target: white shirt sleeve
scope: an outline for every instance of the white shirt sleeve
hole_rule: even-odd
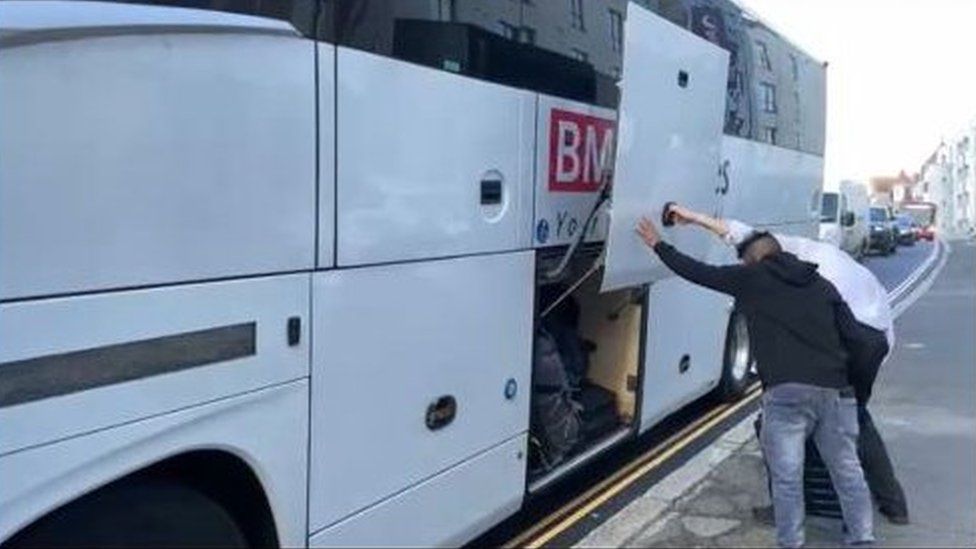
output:
[[[884,332],[889,344],[889,356],[894,347],[895,336],[891,309],[885,288],[869,270],[855,261],[844,252],[829,244],[806,238],[791,235],[773,234],[784,250],[795,255],[802,260],[818,263],[818,272],[833,284],[851,309],[857,320]],[[734,219],[725,219],[729,232],[722,238],[729,246],[736,246],[755,231],[754,227]]]
[[[726,219],[725,221],[728,228],[728,232],[724,237],[724,241],[731,246],[737,246],[756,230],[751,226],[734,219]]]

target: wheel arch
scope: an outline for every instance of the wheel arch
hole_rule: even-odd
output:
[[[249,545],[257,547],[276,547],[280,546],[277,526],[265,486],[260,480],[258,472],[243,458],[232,452],[222,449],[198,449],[180,453],[142,467],[57,505],[19,529],[0,546],[16,545],[16,540],[21,534],[42,523],[45,519],[70,506],[83,505],[102,491],[149,477],[179,483],[194,488],[214,500],[229,513],[244,533]]]

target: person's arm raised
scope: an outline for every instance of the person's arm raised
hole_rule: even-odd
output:
[[[677,204],[673,204],[668,208],[668,212],[677,224],[693,224],[704,228],[721,238],[725,238],[729,232],[729,226],[724,220],[712,217],[700,212],[695,211]]]
[[[693,283],[724,293],[734,296],[740,295],[746,289],[751,273],[749,269],[740,265],[728,266],[714,266],[701,262],[682,253],[669,244],[663,242],[654,224],[646,218],[642,218],[637,228],[638,233],[648,247],[652,248],[665,265],[677,275]]]
[[[754,232],[754,227],[733,219],[724,219],[712,217],[706,214],[692,210],[673,203],[668,210],[677,224],[693,224],[705,228],[720,238],[727,244],[734,247],[740,243],[747,237]]]

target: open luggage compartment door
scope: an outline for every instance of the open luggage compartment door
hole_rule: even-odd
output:
[[[662,208],[666,202],[674,201],[703,212],[714,213],[724,182],[719,173],[720,149],[724,115],[728,60],[726,51],[648,11],[631,5],[626,22],[624,57],[615,170],[612,197],[611,222],[602,292],[642,284],[669,276],[669,272],[633,231],[641,215],[647,215],[660,227]],[[704,231],[662,228],[664,237],[683,251],[700,258],[708,250],[709,236]]]

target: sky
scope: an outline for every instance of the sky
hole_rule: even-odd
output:
[[[913,174],[944,137],[953,135],[976,116],[976,0],[737,0],[780,33],[819,60],[828,62],[827,137],[825,156],[825,187],[835,187],[840,179],[865,179],[872,175],[895,174],[902,169]]]

